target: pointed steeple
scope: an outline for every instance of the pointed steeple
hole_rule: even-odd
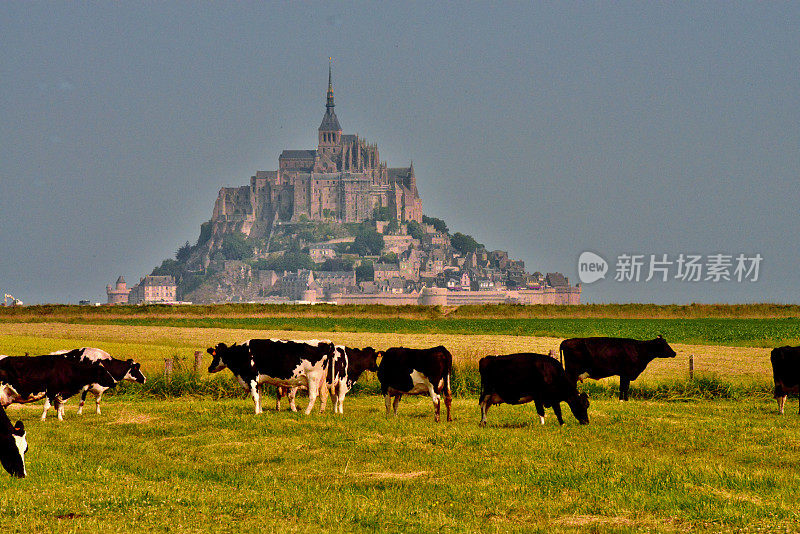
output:
[[[329,58],[329,75],[327,95],[327,99],[326,108],[329,109],[335,107],[334,100],[334,95],[332,85],[332,66],[331,62],[332,58]]]
[[[329,58],[329,80],[327,94],[326,111],[319,129],[320,132],[328,132],[334,134],[341,134],[341,127],[335,114],[334,109],[335,105],[334,100],[334,95],[332,85],[332,67],[331,62],[332,58]],[[322,141],[322,138],[320,143],[324,142],[328,143],[332,141]]]

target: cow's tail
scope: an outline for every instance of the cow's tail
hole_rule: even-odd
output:
[[[563,368],[564,362],[564,353],[563,348],[560,344],[559,349],[559,359],[562,366]]]

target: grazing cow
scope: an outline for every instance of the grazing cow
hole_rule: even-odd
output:
[[[451,400],[450,377],[452,370],[452,355],[443,345],[429,349],[393,348],[378,353],[382,358],[377,374],[385,401],[386,413],[389,414],[391,403],[395,416],[402,394],[414,395],[428,393],[433,401],[436,423],[440,418],[441,395],[445,394],[445,403],[447,411],[447,421],[451,421]]]
[[[250,391],[254,401],[256,414],[262,413],[260,398],[260,389],[263,384],[292,387],[305,386],[309,391],[309,404],[304,413],[309,414],[312,409],[325,378],[329,362],[334,353],[334,346],[331,342],[316,340],[305,342],[265,339],[251,339],[239,345],[228,346],[222,343],[206,350],[213,358],[208,370],[210,374],[229,368],[242,385]]]
[[[630,382],[638,377],[654,358],[674,358],[676,354],[660,334],[656,339],[646,341],[624,338],[596,337],[567,339],[561,343],[560,348],[566,374],[573,383],[582,382],[585,378],[600,379],[615,375],[620,375],[620,386],[619,399],[627,401]]]
[[[30,403],[45,397],[44,407],[41,419],[45,421],[47,412],[52,402],[56,409],[58,419],[63,420],[64,401],[82,390],[88,385],[95,384],[105,387],[112,387],[116,383],[111,375],[101,366],[65,358],[61,355],[44,355],[31,357],[8,357],[0,360],[0,405],[4,407],[12,403]]]
[[[141,383],[146,383],[146,377],[141,373],[140,364],[131,359],[125,360],[120,360],[113,358],[106,352],[97,348],[86,347],[78,349],[58,351],[50,354],[60,355],[73,361],[80,361],[86,363],[100,365],[109,373],[116,382],[126,380]],[[95,398],[96,408],[96,414],[101,415],[100,403],[103,394],[108,388],[96,383],[85,386],[82,392],[77,413],[81,416],[85,401],[88,393],[92,393]]]
[[[368,370],[374,372],[378,371],[377,360],[378,353],[370,346],[363,349],[346,347],[341,345],[336,345],[334,355],[329,364],[325,381],[320,388],[327,388],[333,398],[335,413],[343,414],[343,404],[345,396],[360,377],[363,372]],[[276,410],[280,410],[281,396],[288,396],[291,410],[297,411],[295,400],[299,387],[289,388],[278,386],[277,393]],[[327,395],[321,395],[320,413],[325,410],[327,402]]]
[[[774,397],[777,401],[780,415],[784,415],[784,406],[789,393],[796,393],[800,392],[800,347],[783,346],[772,350],[770,359],[772,364],[774,383]]]
[[[533,353],[520,353],[507,355],[483,357],[479,362],[479,369],[481,377],[481,393],[479,402],[481,409],[481,426],[486,425],[487,412],[492,405],[506,403],[515,405],[534,401],[541,424],[544,424],[544,407],[552,407],[559,424],[564,425],[560,404],[563,401],[567,403],[576,419],[582,424],[589,424],[587,410],[590,402],[586,393],[578,394],[575,383],[570,381],[560,363],[552,357]]]
[[[24,458],[28,448],[23,421],[18,421],[12,426],[11,422],[6,413],[4,408],[0,407],[0,462],[7,472],[13,476],[23,478],[26,476],[25,464]]]

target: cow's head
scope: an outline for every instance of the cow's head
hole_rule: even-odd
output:
[[[668,358],[675,357],[676,355],[675,351],[670,347],[662,335],[658,335],[652,342],[653,350],[653,356],[663,358]]]
[[[223,356],[228,350],[227,344],[219,343],[214,347],[208,348],[207,351],[213,358],[208,370],[209,373],[215,373],[224,370],[227,366],[223,360]]]
[[[126,363],[130,366],[123,380],[128,380],[144,384],[146,381],[146,377],[141,373],[140,368],[140,364],[132,359],[128,359]]]
[[[371,347],[368,346],[362,349],[348,349],[348,351],[356,354],[363,363],[363,369],[374,372],[378,371],[377,359],[380,353]]]
[[[24,478],[26,474],[24,457],[28,450],[28,446],[23,422],[19,421],[12,427],[3,409],[3,414],[5,421],[5,428],[0,428],[0,462],[5,470],[14,477]]]
[[[583,392],[568,400],[567,402],[573,414],[581,425],[589,424],[588,409],[590,404],[587,393]]]

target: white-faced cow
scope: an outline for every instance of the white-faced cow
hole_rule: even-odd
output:
[[[216,373],[228,367],[244,387],[250,391],[254,401],[256,414],[262,413],[260,398],[260,389],[263,384],[290,387],[306,387],[309,391],[309,404],[305,411],[305,415],[310,413],[325,379],[328,364],[334,353],[334,345],[327,341],[302,342],[283,340],[261,339],[251,339],[239,345],[228,346],[222,343],[206,350],[213,358],[208,373]]]
[[[774,383],[774,397],[777,401],[780,415],[784,415],[784,406],[789,393],[795,394],[800,392],[800,347],[783,346],[772,350],[770,358],[772,363]]]
[[[15,477],[23,478],[26,476],[25,461],[25,455],[28,450],[28,446],[23,421],[18,421],[13,426],[7,415],[4,408],[0,407],[0,463],[7,472]]]
[[[125,360],[115,359],[101,349],[89,347],[84,347],[79,349],[63,350],[51,353],[72,360],[102,366],[112,377],[117,382],[125,380],[144,384],[146,380],[140,369],[140,364],[131,359]],[[109,388],[96,383],[85,386],[82,392],[77,413],[81,416],[88,392],[95,396],[96,414],[101,414],[100,404],[103,393]]]
[[[445,402],[447,413],[447,421],[451,421],[451,400],[450,377],[452,370],[452,354],[443,346],[424,349],[416,349],[400,347],[392,348],[378,353],[382,358],[377,373],[385,401],[386,413],[390,414],[390,404],[396,416],[401,395],[429,394],[433,402],[436,423],[440,418],[441,395],[445,395]]]
[[[378,371],[377,360],[378,353],[370,346],[363,349],[346,347],[341,345],[336,345],[334,354],[329,363],[325,382],[321,385],[321,389],[327,389],[332,398],[335,413],[343,414],[343,404],[346,395],[364,372],[368,370],[374,372]],[[278,386],[277,393],[276,410],[280,410],[281,397],[286,395],[289,399],[291,411],[297,411],[295,400],[299,387],[287,388]],[[327,404],[327,395],[320,392],[320,412],[324,412]]]
[[[116,383],[111,375],[101,366],[65,358],[61,355],[44,355],[31,357],[8,357],[0,360],[0,404],[4,407],[12,403],[29,403],[44,398],[45,402],[41,419],[45,421],[47,412],[52,403],[56,409],[58,419],[63,420],[64,401],[81,391],[88,385],[98,384],[104,387],[112,387]]]
[[[561,343],[560,348],[567,376],[574,384],[587,378],[600,379],[616,375],[620,375],[620,386],[619,399],[627,401],[630,382],[636,379],[653,359],[675,357],[675,353],[660,334],[656,339],[644,341],[625,338],[597,337],[567,339]]]
[[[574,382],[570,381],[560,363],[552,357],[533,353],[520,353],[507,355],[483,357],[479,362],[479,370],[481,378],[481,392],[479,403],[481,410],[481,426],[485,426],[488,410],[492,405],[505,403],[517,405],[533,401],[542,424],[544,424],[545,408],[552,407],[559,424],[564,425],[560,404],[565,401],[580,424],[589,424],[587,411],[589,404],[587,393],[579,394]]]

